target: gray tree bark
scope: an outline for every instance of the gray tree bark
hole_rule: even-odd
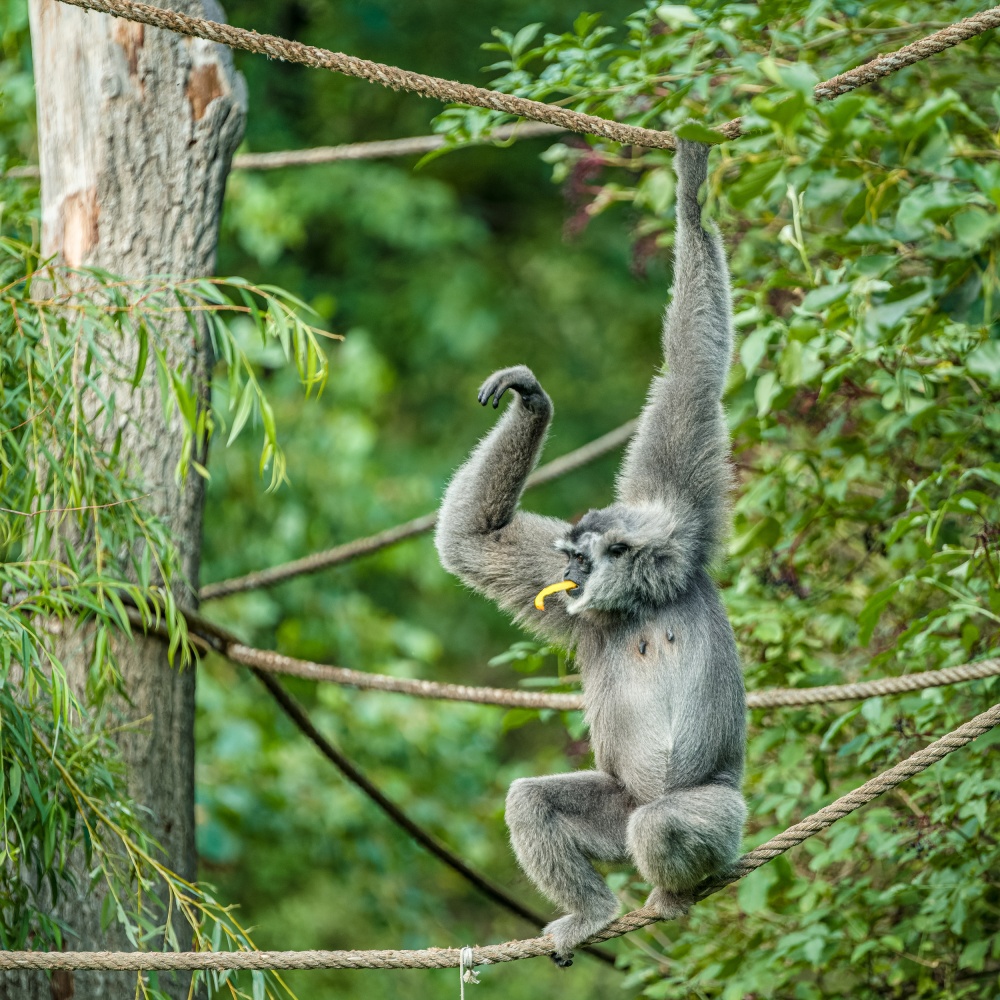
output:
[[[233,153],[242,135],[246,107],[245,87],[224,47],[45,0],[29,0],[37,104],[42,202],[42,252],[73,266],[94,265],[128,278],[163,274],[178,278],[207,275],[213,271],[222,197]],[[118,654],[131,704],[120,708],[126,719],[149,720],[120,740],[133,797],[150,811],[150,832],[165,848],[167,865],[187,879],[195,878],[194,805],[194,670],[180,672],[169,665],[162,642],[139,639],[119,645]],[[195,474],[181,485],[174,480],[181,442],[178,422],[165,423],[152,365],[147,380],[128,394],[117,382],[117,410],[129,419],[123,447],[150,492],[155,511],[168,522],[179,545],[190,590],[182,598],[191,605],[197,592],[204,484]],[[80,973],[51,980],[37,973],[0,979],[0,997],[123,1000],[135,996],[135,976],[127,973]],[[121,932],[100,933],[100,894],[85,894],[61,904],[57,912],[78,934],[66,947],[89,950],[130,948]],[[207,349],[182,321],[170,332],[172,359],[207,390]],[[59,639],[61,654],[81,695],[89,661],[85,640]],[[172,8],[221,21],[223,13],[212,0],[173,0]],[[137,344],[116,350],[124,366],[137,360]],[[169,992],[186,992],[186,983],[175,981]]]

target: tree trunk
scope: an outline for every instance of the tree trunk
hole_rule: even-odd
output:
[[[213,272],[221,203],[232,156],[243,132],[246,90],[226,48],[47,0],[29,0],[37,104],[42,202],[42,251],[72,266],[93,265],[132,279],[157,274],[183,278]],[[167,865],[187,879],[195,878],[194,805],[194,672],[172,669],[161,641],[140,639],[119,645],[118,653],[131,705],[121,707],[126,718],[149,720],[120,741],[133,797],[150,811],[149,830],[165,849]],[[203,495],[202,481],[194,473],[185,484],[174,481],[181,441],[178,425],[165,423],[152,364],[146,381],[128,395],[117,382],[117,410],[131,419],[122,448],[144,481],[156,512],[168,522],[177,541],[190,588],[182,599],[191,604],[197,591]],[[0,997],[124,999],[135,996],[135,976],[128,973],[76,973],[73,977],[52,980],[36,973],[0,981]],[[61,905],[58,913],[78,934],[66,947],[84,949],[129,949],[122,933],[100,931],[101,896],[90,894]],[[207,351],[182,320],[171,333],[171,353],[200,386],[207,387]],[[60,652],[81,698],[90,654],[80,637],[60,641]],[[172,8],[221,21],[223,12],[210,0],[174,0]],[[127,344],[115,349],[124,366],[136,361]],[[81,871],[81,893],[88,879]],[[172,994],[185,987],[174,982]]]

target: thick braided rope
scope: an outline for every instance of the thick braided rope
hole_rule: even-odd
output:
[[[701,900],[736,882],[785,852],[824,830],[857,809],[896,787],[909,778],[926,769],[1000,724],[1000,703],[988,710],[818,811],[741,857],[724,877],[711,880],[694,890],[694,900]],[[659,919],[655,911],[645,907],[626,914],[592,937],[591,942],[608,940],[655,922]]]
[[[330,70],[398,90],[405,90],[437,100],[481,107],[543,122],[577,132],[600,136],[624,145],[674,149],[675,137],[669,132],[638,127],[475,86],[429,76],[280,38],[126,0],[61,0],[72,5],[196,37],[299,64]],[[1000,6],[978,13],[889,54],[882,55],[816,86],[814,93],[818,100],[829,100],[888,75],[990,29],[1000,24]],[[716,128],[726,138],[737,138],[743,130],[738,118]]]
[[[462,949],[431,949],[419,951],[388,950],[374,951],[230,952],[219,953],[147,952],[0,952],[0,969],[110,969],[123,970],[380,968],[458,968]],[[822,830],[995,727],[1000,721],[1000,703],[743,856],[726,877],[704,885],[694,892],[698,901],[736,881]],[[554,947],[550,936],[473,948],[474,965],[496,964],[551,954]],[[622,916],[589,940],[594,943],[618,937],[662,919],[657,912],[645,907]]]
[[[863,699],[884,695],[908,692],[1000,675],[1000,658],[991,658],[942,669],[841,685],[833,685],[799,689],[767,689],[748,693],[748,705],[753,708],[808,705],[832,701]]]
[[[443,147],[448,140],[442,135],[428,135],[388,140],[382,140],[270,152],[237,154],[233,160],[233,170],[265,170],[314,165],[351,160],[362,160],[405,156],[426,153]],[[987,11],[941,30],[937,34],[918,41],[894,53],[877,57],[871,62],[818,85],[813,93],[817,100],[831,100],[840,94],[856,87],[855,79],[877,63],[891,64],[891,72],[938,52],[938,35],[953,37],[952,46],[979,33],[977,26],[994,12]],[[473,140],[471,144],[530,138],[561,133],[566,130],[561,126],[536,121],[498,127],[481,140]],[[39,166],[29,164],[8,169],[3,176],[9,178],[38,179]]]
[[[235,662],[261,670],[362,689],[400,693],[422,698],[493,705],[514,708],[553,709],[563,711],[579,710],[584,707],[583,694],[539,692],[456,684],[392,676],[315,663],[248,646],[238,642],[223,642],[212,647]],[[919,690],[1000,675],[1000,658],[992,658],[948,668],[849,684],[796,689],[766,689],[747,693],[747,705],[751,708],[809,705],[844,700],[855,700]]]
[[[993,7],[964,19],[888,54],[881,54],[864,64],[816,85],[814,95],[817,100],[831,100],[843,94],[873,82],[1000,25],[1000,7]]]
[[[398,542],[431,531],[437,522],[436,510],[368,537],[359,539],[291,561],[238,577],[206,585],[199,592],[200,600],[205,601],[271,585],[347,562],[364,555],[371,554]],[[634,432],[637,422],[633,419],[577,449],[547,463],[535,470],[525,483],[525,490],[539,486],[586,465],[626,443]]]
[[[277,37],[126,0],[62,0],[72,5],[223,44],[230,47],[312,67],[329,70],[397,90],[403,90],[447,103],[460,103],[508,113],[558,126],[573,131],[597,135],[622,144],[672,149],[675,141],[672,134],[630,125],[475,86],[426,75]]]
[[[1000,721],[1000,703],[884,772],[806,818],[742,857],[727,878],[719,883],[720,887],[738,880],[769,861],[817,833],[832,826],[835,822],[939,761],[995,727]],[[716,891],[714,883],[703,895]]]

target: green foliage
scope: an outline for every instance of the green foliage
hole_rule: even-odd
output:
[[[736,325],[744,333],[728,399],[741,483],[723,585],[753,686],[818,684],[951,665],[998,652],[1000,632],[1000,474],[1000,329],[996,308],[1000,178],[996,139],[998,108],[989,90],[975,87],[998,55],[991,36],[894,76],[889,86],[816,104],[814,83],[929,29],[918,22],[972,14],[976,5],[874,3],[850,12],[833,3],[649,7],[631,18],[620,46],[594,17],[580,17],[570,34],[547,36],[532,50],[516,35],[499,36],[508,57],[494,86],[545,100],[570,95],[581,110],[666,128],[692,117],[708,125],[742,114],[749,136],[725,146],[709,182],[724,234],[735,234]],[[909,784],[905,790],[746,881],[735,895],[698,907],[689,924],[663,930],[661,959],[633,953],[634,980],[652,997],[986,996],[998,983],[998,850],[997,781],[987,763],[999,741],[994,737]],[[839,715],[834,707],[760,715],[749,752],[750,842],[760,841],[996,699],[996,681],[884,702],[877,698]],[[552,158],[563,178],[588,167],[591,217],[624,200],[644,213],[637,230],[668,244],[669,162],[657,152],[622,160],[598,142]],[[680,126],[704,140],[703,125]],[[456,110],[442,121],[479,116]]]
[[[0,942],[6,948],[62,946],[70,930],[49,916],[49,909],[79,878],[80,864],[107,893],[104,920],[121,924],[135,948],[180,947],[170,912],[177,912],[191,925],[197,948],[253,947],[240,925],[204,888],[187,883],[165,867],[127,790],[112,736],[108,694],[126,695],[115,657],[115,633],[132,634],[131,609],[143,628],[166,626],[169,652],[178,669],[193,669],[193,657],[175,594],[185,587],[175,542],[155,512],[122,443],[133,428],[118,406],[123,396],[151,382],[159,388],[162,416],[179,437],[178,478],[196,470],[214,423],[168,335],[178,314],[195,332],[208,331],[235,414],[229,441],[237,437],[255,410],[261,417],[264,461],[271,465],[273,484],[284,477],[284,464],[271,411],[246,350],[224,320],[241,320],[294,365],[305,388],[322,385],[327,367],[314,331],[297,317],[301,304],[283,293],[241,281],[127,282],[99,272],[38,265],[29,247],[0,238],[0,487],[6,505],[0,509],[0,760],[0,811],[4,836],[0,859],[5,875],[0,893]],[[56,635],[80,630],[91,653],[84,694],[69,684]],[[157,992],[140,978],[143,992]],[[209,976],[218,988],[225,977]]]
[[[998,43],[989,36],[896,75],[887,86],[817,105],[810,95],[815,82],[977,9],[974,4],[795,4],[652,6],[628,19],[622,43],[593,15],[579,17],[569,33],[543,35],[538,25],[494,33],[496,88],[654,127],[678,127],[704,140],[703,127],[742,114],[751,134],[725,146],[711,179],[713,209],[732,244],[741,345],[729,400],[741,482],[730,552],[721,576],[753,686],[818,684],[950,665],[997,652],[998,590],[997,407],[1000,384],[1000,329],[997,324],[997,113],[987,81]],[[987,996],[997,982],[997,841],[993,738],[982,741],[893,796],[748,879],[737,891],[697,907],[687,925],[668,928],[628,951],[633,981],[651,996]],[[996,681],[838,709],[834,706],[759,715],[750,757],[751,843],[761,841],[996,700]],[[551,149],[546,158],[581,201],[584,220],[631,204],[637,240],[669,246],[673,182],[667,153],[622,154],[592,140]],[[481,134],[502,117],[459,107],[438,119],[455,140]],[[494,660],[534,666],[533,650],[517,642]],[[605,367],[586,376],[607,399]],[[508,713],[506,727],[527,723],[535,713]],[[398,556],[396,572],[413,566]]]
[[[749,134],[713,153],[710,204],[730,249],[740,343],[728,399],[739,475],[732,544],[718,572],[753,687],[821,684],[952,665],[998,652],[1000,328],[997,323],[998,160],[995,37],[988,34],[829,104],[812,100],[814,83],[971,13],[982,5],[813,0],[791,3],[656,5],[577,16],[535,0],[477,8],[447,0],[412,7],[375,0],[360,7],[226,5],[233,21],[464,80],[476,70],[474,41],[488,37],[494,87],[651,127],[699,130],[742,114]],[[349,333],[322,400],[303,418],[300,385],[274,346],[251,346],[249,326],[233,328],[284,434],[294,488],[260,495],[260,446],[242,437],[212,454],[205,578],[230,576],[370,533],[433,508],[447,475],[494,419],[472,403],[483,373],[514,360],[532,364],[558,405],[550,454],[566,451],[636,414],[659,356],[655,332],[668,278],[659,260],[673,238],[671,156],[571,137],[536,159],[532,144],[463,150],[411,172],[407,164],[356,164],[232,177],[220,255],[223,269],[282,284]],[[997,736],[984,738],[693,910],[689,918],[618,942],[628,990],[656,997],[993,997],[999,988]],[[212,661],[199,676],[199,845],[204,869],[267,947],[414,947],[524,937],[526,927],[497,913],[407,841],[336,776],[232,667]],[[563,681],[567,668],[444,575],[426,538],[326,574],[231,598],[209,609],[252,641],[300,656],[398,674],[497,684]],[[508,851],[502,820],[504,790],[514,777],[587,765],[578,718],[422,702],[295,683],[317,719],[395,800],[479,867],[528,897]],[[752,810],[746,846],[758,843],[998,700],[996,680],[861,703],[754,713],[746,789]],[[281,148],[425,132],[426,102],[278,63],[239,57],[251,88],[250,146]],[[328,972],[289,977],[311,996],[413,997],[454,989],[453,973]],[[529,496],[528,506],[569,517],[610,499],[614,456]],[[487,973],[512,998],[565,992],[566,973],[529,961]],[[456,107],[436,123],[458,145],[504,118]],[[581,959],[569,973],[580,996],[605,996],[623,980]],[[4,120],[4,155],[23,159],[29,101],[18,101],[18,138]],[[608,876],[630,906],[645,892],[626,871]],[[242,394],[217,383],[216,411],[238,414]],[[543,175],[562,183],[574,213],[562,236],[565,209]]]

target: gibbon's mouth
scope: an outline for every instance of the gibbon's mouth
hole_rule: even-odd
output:
[[[587,591],[584,585],[578,585],[579,588],[572,593],[567,593],[566,608],[567,613],[572,616],[579,615],[590,607],[590,595]]]
[[[576,589],[579,586],[574,582],[570,580],[563,580],[545,587],[537,594],[534,600],[534,606],[539,610],[544,611],[546,606],[544,604],[545,598],[555,593]]]

